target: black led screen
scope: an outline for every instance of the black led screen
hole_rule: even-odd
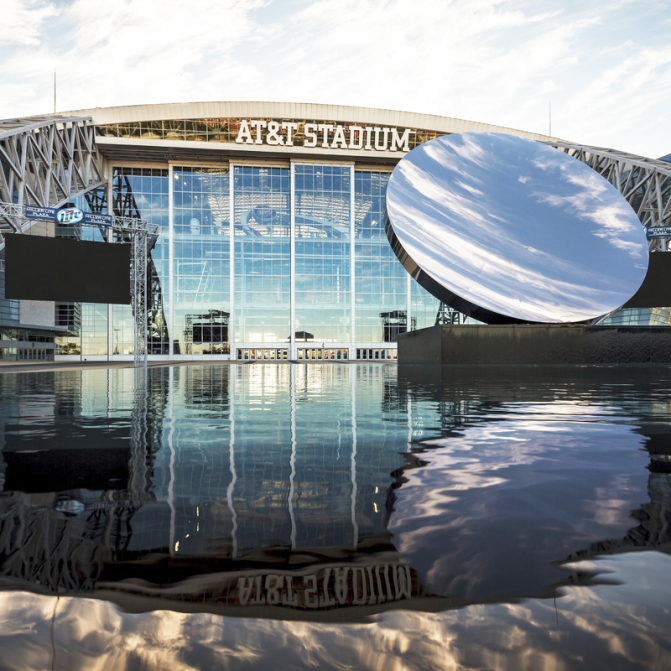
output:
[[[657,252],[649,255],[649,264],[646,276],[641,286],[631,299],[624,304],[624,308],[640,308],[671,307],[671,253]]]
[[[5,269],[5,297],[15,299],[122,304],[130,304],[130,245],[84,241],[69,239],[14,234],[5,236]]]

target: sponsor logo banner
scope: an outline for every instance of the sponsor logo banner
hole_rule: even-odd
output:
[[[58,211],[56,217],[56,222],[63,224],[73,224],[82,221],[83,217],[83,213],[80,209],[76,208],[65,208]]]
[[[25,218],[56,221],[61,224],[72,224],[80,222],[87,225],[102,226],[113,226],[113,216],[109,215],[93,213],[86,213],[77,208],[62,208],[62,209],[47,207],[25,206]]]

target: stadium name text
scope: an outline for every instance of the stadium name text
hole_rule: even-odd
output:
[[[301,147],[315,147],[320,146],[324,148],[357,150],[398,151],[408,152],[410,136],[416,132],[407,128],[401,132],[395,127],[363,126],[351,125],[347,126],[322,123],[305,123]],[[236,142],[240,144],[263,144],[279,146],[293,146],[299,126],[297,122],[284,122],[260,120],[241,120]]]

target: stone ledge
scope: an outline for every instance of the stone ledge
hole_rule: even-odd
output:
[[[620,364],[671,363],[671,326],[608,326],[541,324],[535,325],[454,325],[436,326],[400,335],[398,343],[398,361],[402,364],[499,364],[522,365],[553,364]]]

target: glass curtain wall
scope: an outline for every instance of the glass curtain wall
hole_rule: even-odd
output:
[[[159,238],[152,252],[148,279],[151,283],[151,296],[148,304],[149,322],[149,354],[167,354],[169,346],[168,333],[164,305],[167,305],[168,295],[169,221],[168,170],[156,168],[115,167],[113,174],[113,206],[115,216],[139,217],[159,226]],[[112,309],[113,316],[112,355],[132,355],[134,322],[131,305],[114,305]]]
[[[229,330],[230,312],[230,174],[228,166],[215,168],[193,167],[173,167],[173,216],[174,258],[173,262],[174,282],[174,354],[201,355],[228,354],[230,350]]]
[[[411,306],[410,306],[412,318],[411,330],[421,329],[435,325],[441,302],[437,299],[414,280],[411,280]]]
[[[166,168],[115,167],[113,174],[114,213],[119,216],[138,216],[159,225],[160,233],[150,264],[151,285],[149,354],[169,354],[171,339],[174,355],[227,355],[233,342],[239,348],[270,345],[287,348],[291,331],[291,170],[283,167],[225,166],[211,167],[174,166],[170,174]],[[441,303],[408,277],[387,242],[383,219],[385,194],[390,172],[378,170],[354,170],[348,165],[294,163],[295,285],[294,323],[295,343],[351,343],[354,328],[356,343],[394,346],[400,333],[434,325]],[[82,331],[79,337],[58,339],[58,354],[106,355],[108,336],[112,343],[111,355],[133,355],[133,316],[131,305],[112,305],[113,321],[109,326],[105,306],[82,305]],[[172,264],[170,268],[169,180],[172,184]],[[351,211],[354,210],[355,256],[352,260]],[[100,230],[87,228],[83,235],[102,239]],[[234,246],[231,250],[231,211],[234,216]],[[171,313],[169,298],[171,275],[174,294]],[[172,314],[174,333],[167,332]],[[351,310],[354,289],[354,323]],[[351,286],[353,262],[355,285]]]
[[[351,342],[351,234],[351,168],[347,166],[295,164],[295,323],[296,341]]]
[[[397,343],[398,334],[407,332],[407,273],[397,259],[386,237],[383,215],[386,190],[391,172],[355,172],[355,212],[356,226],[355,281],[356,342]]]
[[[235,313],[234,326],[236,343],[287,343],[290,338],[290,267],[291,261],[290,214],[290,168],[233,166],[234,194],[234,233]]]

